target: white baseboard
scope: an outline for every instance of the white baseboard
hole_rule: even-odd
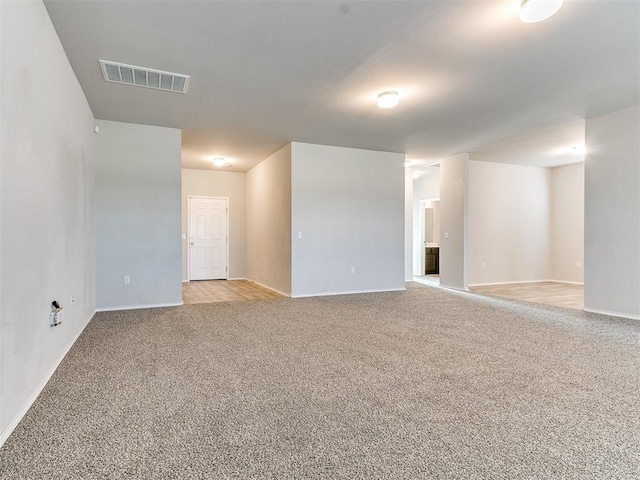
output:
[[[237,277],[232,278],[227,279],[231,281],[248,280],[245,277]],[[255,283],[257,282],[252,282]],[[269,287],[264,287],[267,288]]]
[[[633,315],[626,313],[615,312],[588,308],[586,307],[582,309],[586,312],[600,314],[620,318],[636,320],[640,320],[640,315]]]
[[[189,283],[189,281],[187,278],[186,280],[184,279],[183,278],[182,283]]]
[[[331,296],[343,295],[360,294],[374,293],[391,292],[404,291],[407,289],[404,287],[400,288],[392,289],[379,289],[365,290],[345,291],[333,292],[319,293],[307,294],[291,295],[291,298],[306,298],[310,297]]]
[[[291,294],[280,291],[270,286],[261,283],[254,280],[244,278],[254,284],[255,284],[272,291],[278,293],[287,297],[291,297]]]
[[[70,350],[91,320],[96,315],[97,310],[94,310],[93,314],[88,319],[57,361],[46,375],[40,384],[31,395],[28,400],[18,413],[0,435],[0,448],[3,445],[34,403],[53,375]]]
[[[530,280],[512,281],[506,282],[484,283],[479,283],[469,284],[468,287],[492,286],[507,285],[512,285],[532,283],[542,283],[549,282],[570,284],[583,285],[583,283],[575,282],[560,280],[546,279],[541,280]]]
[[[138,305],[133,305],[110,307],[103,308],[99,308],[95,311],[100,312],[118,311],[127,310],[146,309],[151,308],[174,307],[183,305],[183,301],[176,303],[160,304]]]

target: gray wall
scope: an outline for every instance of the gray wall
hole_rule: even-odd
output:
[[[42,3],[38,2],[0,2],[1,57],[0,76],[2,106],[0,156],[1,161],[0,204],[0,445],[5,440],[92,316],[95,310],[94,243],[94,151],[93,116]],[[49,327],[50,304],[55,298],[64,308],[63,324],[54,328]]]
[[[551,279],[551,169],[480,161],[469,161],[468,178],[468,214],[467,277],[469,285],[542,281]]]
[[[246,175],[242,173],[218,171],[189,169],[182,169],[182,233],[188,236],[188,195],[219,197],[229,197],[229,279],[246,278],[245,260],[246,256]],[[184,282],[188,279],[188,240],[184,239],[182,243],[182,278]]]
[[[287,295],[291,294],[291,145],[288,144],[246,173],[247,203],[247,234],[246,275],[248,279]]]
[[[292,295],[297,296],[404,289],[405,197],[404,154],[298,143],[292,143]],[[351,267],[355,267],[355,273],[351,273]],[[297,235],[302,231],[302,239]]]
[[[585,309],[640,318],[640,106],[636,106],[586,120],[585,202]]]
[[[440,285],[444,287],[463,289],[467,289],[466,270],[467,222],[467,202],[468,168],[469,159],[466,153],[442,159],[440,166],[440,211],[441,215],[440,250]],[[449,238],[444,238],[447,233]]]
[[[181,257],[181,130],[99,120],[100,132],[97,136],[96,199],[96,277],[98,309],[108,309],[181,304]],[[124,275],[130,275],[131,284],[124,284]]]
[[[584,163],[580,163],[551,169],[551,242],[550,246],[551,258],[551,279],[559,281],[579,283],[584,283],[583,267],[577,267],[577,263],[584,264],[584,173],[585,167]]]

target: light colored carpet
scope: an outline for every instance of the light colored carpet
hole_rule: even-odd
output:
[[[411,284],[406,292],[211,304],[98,314],[83,333],[38,400],[0,452],[0,479],[63,479],[475,479],[640,479],[640,322],[619,320],[565,309],[518,304]]]

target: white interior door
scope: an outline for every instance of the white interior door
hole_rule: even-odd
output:
[[[228,198],[189,197],[189,280],[226,279],[228,267],[227,262],[227,234]]]

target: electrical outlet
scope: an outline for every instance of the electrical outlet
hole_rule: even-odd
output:
[[[259,268],[260,266],[260,264],[258,260],[256,263],[256,267]]]
[[[485,262],[482,262],[481,265],[482,268],[485,268],[486,264],[485,266]]]
[[[444,238],[447,239],[449,238],[449,233],[447,232],[444,233]]]
[[[351,274],[355,274],[356,269],[355,268],[353,265],[351,268]]]
[[[125,275],[124,278],[124,284],[130,284],[131,282],[131,277],[129,275]]]
[[[581,268],[582,264],[581,266],[581,262],[576,262],[576,268]]]
[[[71,296],[70,303],[71,308],[74,308],[75,304],[75,300],[74,296]]]

